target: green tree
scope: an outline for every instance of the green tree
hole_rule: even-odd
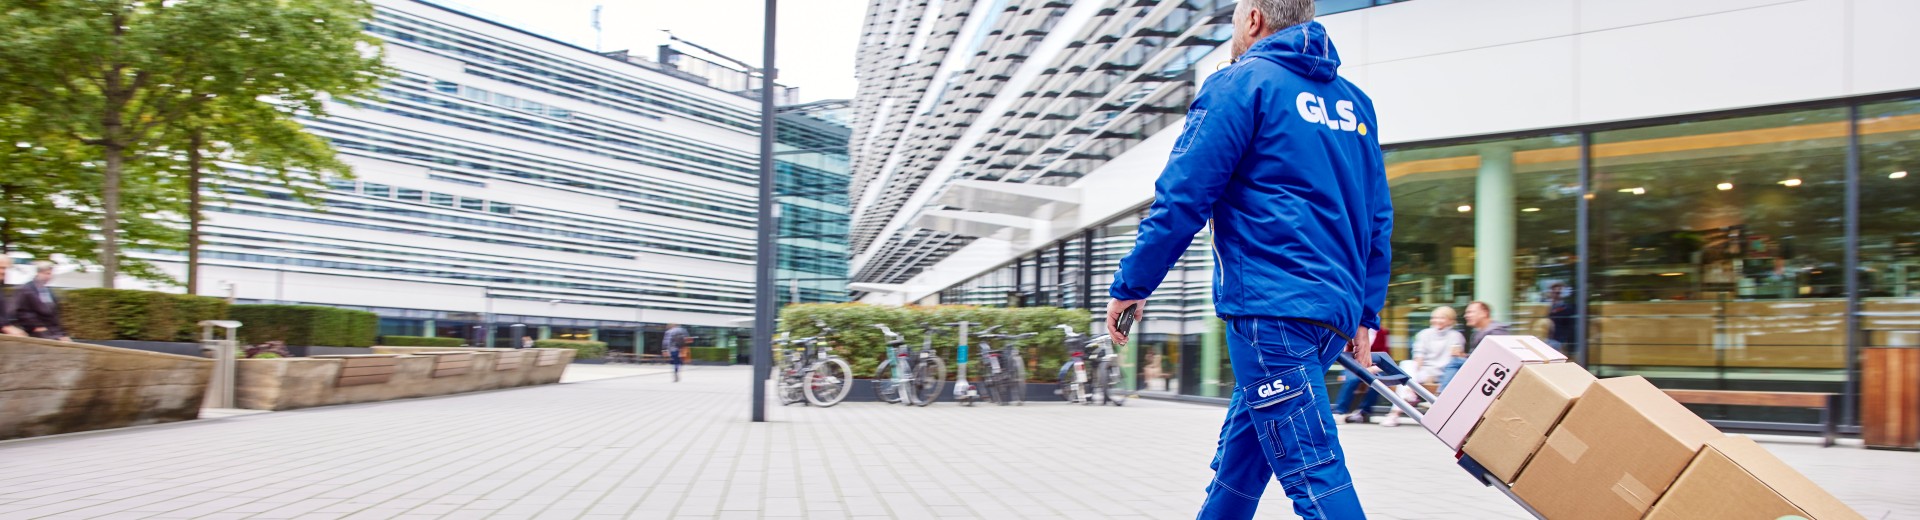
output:
[[[99,185],[100,174],[97,151],[61,136],[36,131],[27,123],[31,113],[22,107],[0,105],[0,188],[0,252],[23,252],[35,258],[92,258],[98,241],[95,225],[100,220]],[[127,241],[146,249],[178,248],[178,233],[166,220],[165,214],[178,213],[172,202],[173,195],[155,186],[139,185],[127,196],[127,207],[136,209],[124,215],[123,235]],[[129,257],[127,273],[144,279],[163,280],[165,274],[147,263]],[[136,162],[134,171],[146,174],[151,163]]]
[[[93,149],[98,155],[98,262],[104,267],[103,285],[111,288],[120,268],[123,234],[144,219],[128,218],[125,210],[148,211],[124,204],[194,185],[168,163],[183,155],[195,162],[259,155],[272,157],[283,152],[244,150],[244,146],[279,136],[284,125],[248,125],[255,130],[272,127],[273,133],[215,136],[211,125],[254,117],[285,123],[300,117],[325,117],[325,99],[353,97],[373,92],[389,73],[382,63],[379,41],[361,30],[374,11],[366,0],[0,0],[0,107],[19,106],[23,123],[32,132],[58,135]],[[161,163],[145,172],[129,166],[144,161]],[[183,141],[196,152],[180,154]]]

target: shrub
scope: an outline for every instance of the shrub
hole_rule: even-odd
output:
[[[543,340],[537,340],[533,343],[535,348],[563,348],[575,350],[577,359],[600,359],[605,357],[608,351],[606,342],[594,341],[547,339]]]
[[[691,361],[702,361],[731,363],[731,349],[720,347],[694,347],[688,349]]]
[[[409,346],[432,347],[462,347],[466,345],[466,340],[460,338],[442,337],[395,336],[383,336],[379,343],[383,346]]]
[[[76,338],[101,340],[180,341],[196,341],[199,335],[198,321],[227,319],[229,305],[221,298],[147,291],[92,288],[69,290],[61,292],[61,316],[69,334]]]
[[[920,306],[894,307],[849,303],[845,304],[804,304],[786,306],[781,313],[781,332],[790,332],[794,338],[817,335],[816,320],[822,321],[836,331],[828,339],[837,354],[848,361],[856,377],[871,377],[886,354],[886,337],[871,324],[885,324],[904,337],[907,347],[917,348],[923,345],[925,331],[921,323],[941,325],[961,321],[984,323],[970,328],[970,335],[995,325],[1001,325],[1000,333],[1038,332],[1037,336],[1019,342],[1029,381],[1051,382],[1057,379],[1058,369],[1065,361],[1064,333],[1053,327],[1070,324],[1078,333],[1088,333],[1093,318],[1088,311],[1047,307],[1017,308],[996,308],[961,306]],[[952,331],[937,331],[933,347],[947,363],[950,381],[957,370],[957,339]],[[978,338],[971,338],[970,363],[977,363],[980,358]],[[971,372],[976,379],[979,373],[977,366]]]
[[[372,346],[377,333],[378,316],[371,312],[320,306],[274,305],[234,305],[228,311],[232,319],[243,322],[239,331],[242,343],[255,344],[270,341],[282,341],[289,345],[316,346],[363,347]]]

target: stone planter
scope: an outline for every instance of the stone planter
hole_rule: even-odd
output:
[[[275,410],[442,395],[558,382],[574,352],[568,349],[491,349],[412,347],[374,347],[376,354],[278,359],[239,359],[235,405],[241,408]],[[380,362],[353,362],[378,358]]]
[[[209,359],[86,344],[0,336],[0,439],[7,439],[197,419],[214,363]]]

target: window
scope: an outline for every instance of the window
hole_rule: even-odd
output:
[[[1604,376],[1643,374],[1672,385],[1709,384],[1722,389],[1840,391],[1844,364],[1844,192],[1848,119],[1846,108],[1836,108],[1690,122],[1594,133],[1590,314],[1593,351],[1589,367]]]
[[[424,193],[422,190],[402,187],[396,189],[396,199],[411,202],[423,202],[424,198]]]
[[[455,198],[453,195],[441,193],[429,193],[431,204],[442,206],[451,207],[455,205]]]
[[[1913,298],[1920,297],[1920,205],[1915,204],[1912,194],[1920,192],[1920,134],[1920,99],[1861,106],[1857,123],[1860,143],[1860,184],[1859,245],[1863,347],[1914,346],[1920,339],[1914,314],[1920,310]]]
[[[369,196],[386,198],[392,196],[392,188],[387,185],[371,183],[362,183],[362,192]]]
[[[514,213],[514,206],[510,204],[495,202],[488,202],[488,211],[492,213],[510,215]]]
[[[461,197],[459,200],[459,205],[461,209],[476,211],[484,211],[485,200],[466,197]]]

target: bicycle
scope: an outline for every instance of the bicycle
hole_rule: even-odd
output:
[[[1011,334],[996,334],[992,332],[1002,326],[997,325],[984,330],[977,337],[981,339],[981,349],[986,355],[984,362],[987,373],[985,377],[990,400],[1002,406],[1010,404],[1023,405],[1025,392],[1025,377],[1022,359],[1016,347],[1018,341],[1033,337],[1037,333]],[[995,350],[989,342],[991,340],[1005,340],[1003,350]]]
[[[954,386],[954,399],[969,407],[979,400],[979,388],[968,379],[969,349],[968,341],[969,337],[969,327],[980,323],[961,321],[946,324],[958,328],[958,341],[956,357],[958,364],[957,380]]]
[[[874,380],[874,389],[879,400],[889,403],[903,402],[915,406],[927,406],[938,399],[945,373],[944,361],[939,358],[933,346],[933,337],[938,327],[924,324],[924,346],[919,349],[904,349],[904,337],[882,324],[873,324],[888,338],[887,359],[878,366]]]
[[[821,335],[787,341],[800,346],[798,355],[793,355],[792,349],[782,349],[783,355],[780,388],[782,406],[804,401],[814,406],[829,407],[839,403],[846,397],[852,380],[850,367],[845,361],[830,353],[833,347],[825,344],[815,348],[816,343],[823,343],[834,331],[822,322],[816,322],[816,326],[821,330]]]
[[[1121,379],[1118,354],[1112,345],[1110,336],[1104,334],[1088,339],[1087,335],[1075,333],[1071,326],[1065,324],[1056,326],[1064,331],[1070,358],[1060,369],[1061,388],[1057,393],[1070,403],[1093,405],[1096,395],[1103,404],[1123,405],[1127,396],[1125,391],[1115,392],[1114,388]],[[1096,364],[1090,377],[1086,367],[1088,360]],[[1093,345],[1092,352],[1088,352],[1088,345]]]

